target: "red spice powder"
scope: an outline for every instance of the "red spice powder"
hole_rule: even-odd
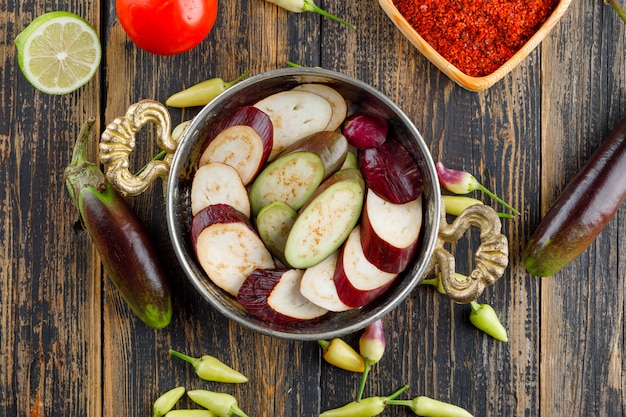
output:
[[[502,65],[525,44],[546,20],[558,4],[560,0],[393,0],[398,10],[418,33],[440,54],[460,70],[468,75],[477,77],[490,74]]]

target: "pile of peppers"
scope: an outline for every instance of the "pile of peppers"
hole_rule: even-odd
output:
[[[227,417],[231,416],[248,417],[246,413],[239,407],[237,399],[231,394],[200,389],[188,391],[182,385],[171,389],[158,397],[153,404],[153,417]],[[198,358],[189,356],[174,350],[169,350],[170,354],[191,364],[197,376],[202,380],[233,384],[244,383],[248,381],[247,377],[218,359],[210,355],[204,355]],[[192,409],[173,409],[186,392],[191,401],[204,408]]]
[[[409,388],[407,384],[388,396],[375,396],[362,398],[363,392],[370,369],[381,360],[385,352],[386,340],[382,318],[366,327],[359,340],[359,353],[341,338],[335,338],[329,341],[323,340],[319,342],[323,350],[323,357],[329,364],[349,371],[362,373],[357,395],[355,400],[343,406],[323,412],[319,417],[371,417],[379,415],[390,405],[406,406],[417,415],[427,417],[437,417],[441,416],[454,417],[473,417],[468,411],[460,407],[424,396],[419,396],[412,399],[402,400],[397,398]]]

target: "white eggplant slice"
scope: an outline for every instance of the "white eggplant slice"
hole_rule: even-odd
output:
[[[325,169],[320,157],[311,152],[296,152],[280,157],[264,168],[254,181],[250,188],[249,197],[254,216],[256,216],[263,207],[274,201],[280,201],[297,210],[304,204],[315,191],[323,180]]]
[[[325,98],[330,103],[332,110],[332,116],[325,130],[333,131],[339,128],[346,118],[348,110],[348,105],[345,99],[338,91],[331,87],[323,84],[313,83],[304,83],[306,84],[301,84],[295,87],[294,90],[301,90],[311,92],[319,95]]]
[[[326,314],[327,310],[312,303],[300,294],[300,285],[304,271],[296,269],[281,269],[279,270],[255,270],[247,277],[240,289],[237,299],[250,314],[262,320],[274,323],[285,323],[316,319]]]
[[[266,160],[268,155],[264,155],[264,149],[262,140],[260,136],[251,126],[243,125],[235,125],[222,130],[208,145],[202,154],[199,160],[200,166],[213,162],[220,162],[231,166],[236,169],[245,185],[247,185],[257,174]]]
[[[398,275],[399,274],[386,272],[381,270],[371,263],[364,255],[361,243],[360,231],[360,227],[356,226],[346,241],[343,247],[337,263],[334,279],[340,299],[347,305],[356,308],[370,303],[388,289]]]
[[[334,131],[320,131],[299,140],[288,147],[278,156],[278,158],[289,153],[306,151],[307,152],[312,152],[319,156],[325,168],[324,179],[328,178],[332,174],[339,170],[344,163],[349,151],[349,145],[347,139],[340,132]]]
[[[273,146],[273,126],[269,116],[254,106],[243,106],[236,109],[226,117],[220,120],[207,136],[198,164],[202,165],[209,161],[223,162],[234,166],[240,173],[246,186],[260,170],[267,160]],[[259,155],[259,145],[261,150]]]
[[[319,263],[341,246],[360,218],[365,192],[364,182],[359,171],[355,169],[339,171],[322,183],[308,202],[302,208],[288,236],[285,248],[285,257],[290,266],[297,268],[307,268]]]
[[[336,250],[322,262],[305,270],[300,286],[300,291],[303,296],[315,304],[330,311],[337,312],[346,311],[353,308],[342,302],[337,292],[336,286],[334,282],[334,275],[340,250]]]
[[[232,206],[250,218],[251,209],[247,191],[237,170],[231,166],[222,163],[212,162],[198,168],[194,175],[190,195],[193,216],[206,207],[211,205],[220,204],[227,204]]]
[[[374,192],[368,192],[363,212],[363,217],[361,223],[361,244],[366,258],[373,264],[383,271],[395,273],[400,273],[406,268],[412,259],[417,246],[422,223],[422,196],[405,204],[394,204],[383,199]]]
[[[246,217],[231,206],[223,204],[207,206],[194,217],[192,223],[192,242],[198,261],[210,279],[220,288],[232,295],[236,296],[243,281],[256,269],[270,269],[275,267],[272,256]]]
[[[326,129],[332,117],[332,108],[328,100],[317,94],[305,91],[289,90],[273,94],[257,102],[254,106],[264,112],[270,117],[273,127],[273,147],[269,159],[272,160],[287,147],[298,140],[309,135]]]
[[[260,210],[256,218],[256,224],[258,232],[261,238],[270,252],[287,267],[288,265],[284,257],[284,251],[287,237],[297,217],[297,212],[286,204],[280,201],[274,201]]]

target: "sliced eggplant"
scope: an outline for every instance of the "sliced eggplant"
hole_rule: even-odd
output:
[[[339,171],[322,183],[308,202],[302,208],[288,236],[285,248],[285,259],[292,267],[301,268],[307,268],[319,263],[340,247],[359,220],[364,200],[365,188],[361,173],[355,169]]]
[[[296,269],[283,269],[269,270],[253,270],[241,286],[237,299],[250,314],[262,320],[273,323],[285,323],[316,319],[326,314],[327,310],[312,303],[300,294],[300,285],[304,271]]]
[[[286,204],[280,201],[274,201],[260,210],[256,218],[256,224],[258,232],[261,238],[270,252],[285,266],[289,266],[284,257],[284,253],[287,237],[297,217],[297,212]]]
[[[228,164],[237,169],[246,185],[256,176],[269,157],[273,144],[273,128],[272,123],[268,115],[253,106],[245,106],[239,108],[227,117],[221,120],[213,131],[205,145],[198,162],[199,166],[211,162],[220,162]]]
[[[249,196],[253,213],[255,217],[263,207],[275,201],[280,201],[290,206],[297,211],[309,198],[315,191],[323,180],[325,169],[320,157],[311,152],[295,152],[283,156],[275,160],[262,170],[253,183],[250,189]]]
[[[398,275],[399,274],[386,272],[379,269],[366,258],[361,244],[360,227],[356,226],[350,234],[343,247],[337,263],[334,277],[334,281],[340,298],[345,304],[354,308],[363,306],[373,301],[388,289]]]
[[[305,91],[291,90],[272,94],[253,105],[268,115],[272,121],[273,129],[273,147],[269,158],[272,160],[287,147],[298,140],[309,135],[326,129],[332,117],[332,108],[328,100],[317,94]]]
[[[301,90],[311,92],[319,95],[326,99],[330,103],[332,110],[332,116],[325,130],[333,131],[338,129],[344,121],[347,115],[348,109],[348,105],[345,99],[338,91],[331,87],[323,84],[313,83],[304,83],[294,88],[294,90]]]
[[[221,163],[213,162],[200,166],[194,175],[190,195],[192,210],[192,215],[196,214],[207,206],[222,203],[232,206],[250,218],[250,204],[247,191],[237,170],[231,166]]]
[[[348,141],[341,133],[334,131],[320,131],[301,139],[288,147],[282,152],[280,156],[295,152],[312,152],[319,156],[325,168],[324,180],[341,168],[345,161],[349,151]]]
[[[383,199],[373,192],[369,192],[366,198],[361,225],[361,244],[365,257],[378,268],[384,271],[394,273],[400,273],[406,268],[413,258],[417,245],[422,222],[422,196],[405,204],[394,204]]]
[[[261,239],[250,223],[246,216],[231,206],[224,204],[215,204],[207,207],[198,213],[192,220],[192,242],[198,261],[210,279],[220,288],[232,295],[236,296],[242,283],[254,269],[270,269],[275,267],[273,258]]]
[[[300,289],[301,294],[310,301],[317,305],[330,311],[337,312],[345,311],[353,309],[341,301],[334,280],[334,276],[340,250],[337,250],[324,260],[316,265],[306,269],[302,278]]]

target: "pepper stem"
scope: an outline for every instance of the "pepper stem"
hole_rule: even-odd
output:
[[[169,352],[171,355],[188,362],[193,365],[194,369],[200,361],[200,359],[189,356],[181,353],[171,349],[170,348]]]
[[[611,6],[617,13],[622,20],[626,23],[626,12],[619,4],[616,0],[605,0],[605,3]]]
[[[227,89],[233,86],[241,81],[245,78],[250,75],[251,71],[249,70],[242,74],[237,78],[236,79],[229,82],[225,82],[224,84],[226,88]]]
[[[515,214],[519,214],[519,211],[503,200],[481,184],[477,184],[477,189],[478,189],[492,198],[510,210]]]
[[[360,380],[359,388],[355,402],[357,402],[357,403],[361,401],[364,390],[366,384],[367,378],[371,368],[371,364],[367,361],[365,363],[365,367]]]
[[[338,17],[327,12],[319,7],[311,0],[304,0],[304,4],[302,10],[304,12],[313,12],[317,13],[334,21],[341,23],[350,28],[355,28],[355,25],[352,24]]]
[[[406,391],[408,389],[409,385],[405,385],[393,393],[391,395],[384,398],[386,403],[391,403],[394,401],[399,401],[394,399],[396,398]]]

